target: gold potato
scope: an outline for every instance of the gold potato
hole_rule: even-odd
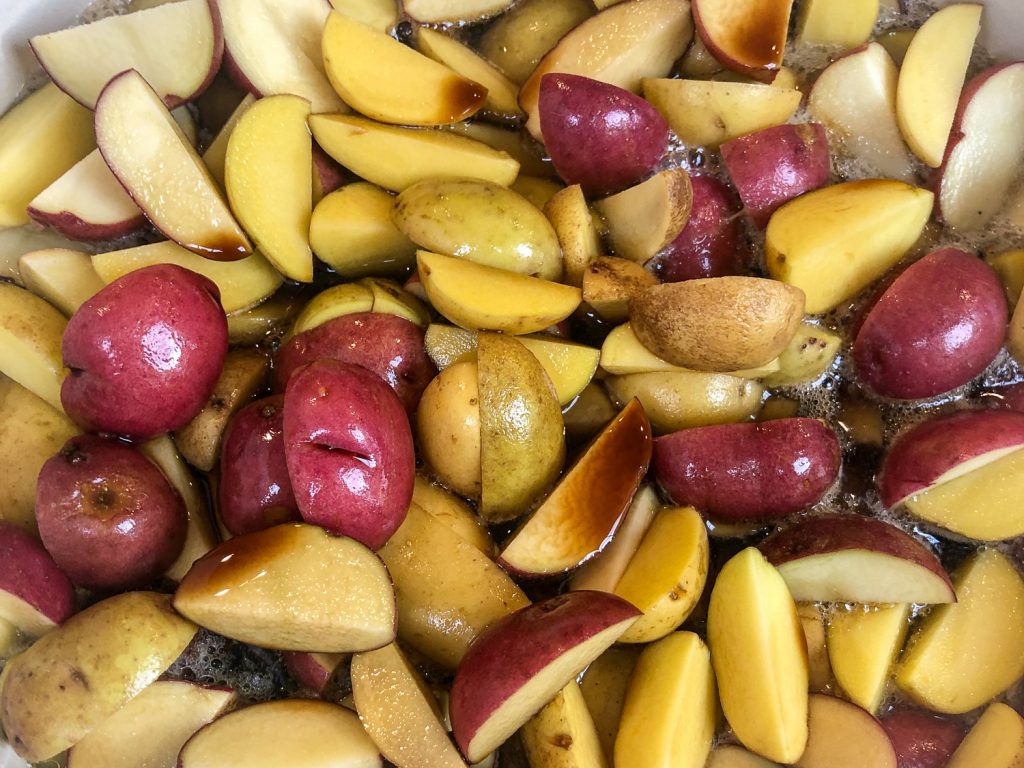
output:
[[[397,228],[422,248],[522,274],[535,275],[548,280],[556,280],[563,274],[560,244],[554,230],[543,213],[521,195],[502,185],[475,179],[431,179],[409,186],[395,199],[392,217]]]
[[[198,628],[172,610],[169,597],[151,592],[132,592],[105,599],[68,620],[8,663],[0,699],[0,723],[10,743],[21,756],[32,763],[48,760],[74,744],[161,675],[190,643]]]
[[[481,433],[477,365],[474,361],[453,364],[441,372],[427,387],[423,394],[417,413],[417,444],[423,459],[441,481],[461,495],[476,499],[481,497]]]
[[[623,405],[635,397],[640,400],[655,432],[669,433],[688,428],[743,421],[760,411],[764,389],[758,381],[725,374],[690,371],[667,371],[610,376],[606,381],[607,388],[616,401]]]
[[[779,356],[796,333],[804,314],[804,292],[782,282],[760,278],[731,276],[693,280],[650,287],[635,297],[630,303],[630,324],[643,345],[660,357],[675,365],[702,371],[729,371],[762,365]]]

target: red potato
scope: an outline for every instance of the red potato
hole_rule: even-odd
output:
[[[45,463],[38,478],[36,514],[42,543],[60,567],[76,585],[96,590],[121,590],[144,585],[158,577],[177,557],[185,541],[187,520],[184,502],[157,467],[132,446],[93,435],[82,435],[69,440],[59,454]]]
[[[264,529],[285,522],[297,522],[301,519],[286,465],[284,437],[284,395],[277,395],[258,400],[241,409],[232,419],[224,436],[220,463],[221,471],[219,487],[220,516],[224,526],[233,536]]]
[[[228,348],[227,323],[216,286],[203,276],[174,265],[164,264],[142,268],[115,280],[82,305],[68,323],[62,342],[63,364],[71,370],[61,387],[61,400],[67,414],[83,428],[143,439],[183,427],[202,409],[217,382]]]
[[[619,87],[578,75],[554,73],[545,75],[541,80],[539,100],[540,123],[546,147],[556,170],[567,184],[580,184],[585,194],[594,197],[603,197],[633,186],[655,171],[668,146],[669,130],[665,119],[644,99]]]
[[[827,601],[866,603],[949,603],[957,601],[950,578],[934,554],[917,540],[900,529],[883,521],[854,514],[840,514],[805,518],[788,528],[774,534],[759,545],[762,554],[781,574],[795,600],[812,602]]]
[[[494,622],[476,638],[461,661],[451,688],[450,709],[453,736],[463,755],[472,763],[483,759],[512,735],[636,621],[641,613],[628,602],[609,593],[582,590],[571,592],[528,606]]]
[[[67,619],[74,611],[75,597],[72,583],[56,564],[51,556],[35,538],[11,523],[0,521],[0,617],[16,626],[20,630],[31,636],[41,635]]]
[[[1024,382],[1012,385],[993,390],[992,394],[999,396],[1002,407],[1024,413]]]
[[[297,682],[319,695],[323,694],[340,664],[348,657],[342,654],[333,654],[299,651],[289,651],[282,653],[282,658],[289,673]]]
[[[929,254],[913,264],[897,277],[869,310],[855,336],[853,350],[858,379],[879,395],[900,399],[913,399],[933,397],[965,384],[982,372],[998,353],[1004,341],[1008,310],[1005,294],[994,270],[980,259],[954,248],[944,248]]]
[[[920,710],[900,709],[883,716],[880,721],[889,736],[895,750],[900,768],[943,768],[964,737],[965,733],[963,726],[955,721]]]
[[[766,422],[718,425],[685,430],[655,439],[653,462],[655,477],[676,504],[691,505],[712,516],[726,521],[778,519],[815,504],[836,480],[840,465],[840,448],[834,432],[817,420],[808,418],[786,418]]]
[[[1024,448],[1024,414],[1009,410],[968,410],[922,422],[901,434],[893,444],[883,463],[878,481],[882,503],[891,508],[911,496],[937,484],[954,478],[1014,450]]]
[[[298,506],[305,521],[355,539],[372,549],[380,548],[403,522],[411,500],[415,470],[415,458],[410,426],[403,408],[395,393],[374,374],[359,366],[321,359],[297,370],[290,379],[285,393],[284,433],[286,462]]]
[[[404,318],[384,313],[361,312],[340,316],[296,336],[282,346],[276,359],[274,385],[275,391],[283,391],[296,368],[319,359],[330,359],[361,366],[375,373],[395,390],[408,413],[415,411],[424,390],[438,371],[424,350],[424,330]]]
[[[692,205],[689,218],[683,230],[669,246],[646,265],[663,282],[669,282],[741,274],[750,250],[744,239],[738,216],[741,206],[734,192],[724,183],[712,176],[696,175],[690,177],[692,192]]]
[[[789,200],[827,184],[830,173],[830,160],[825,128],[819,123],[778,125],[748,134],[724,143],[720,149],[724,164],[743,202],[747,212],[759,227],[764,228],[773,212]]]

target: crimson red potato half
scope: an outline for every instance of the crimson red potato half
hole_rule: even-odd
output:
[[[662,282],[675,282],[683,280],[741,274],[751,248],[744,238],[739,217],[741,205],[734,191],[725,183],[710,175],[692,175],[690,179],[692,191],[692,202],[690,215],[682,231],[660,254],[646,265]]]
[[[915,399],[933,397],[965,384],[983,371],[1001,349],[1005,335],[1008,309],[1004,291],[994,270],[982,260],[955,248],[944,248],[933,252],[911,265],[888,286],[867,313],[856,334],[853,349],[858,379],[879,395],[900,399]]]
[[[744,204],[746,211],[759,227],[765,227],[771,214],[784,203],[793,198],[822,186],[828,181],[830,173],[830,156],[824,127],[818,123],[776,125],[723,143],[720,149],[723,162]]]
[[[11,623],[29,636],[41,635],[61,623],[74,612],[75,598],[74,589],[69,579],[58,567],[51,556],[35,538],[11,523],[0,521],[0,618]]]
[[[392,389],[373,373],[362,367],[329,360],[319,360],[297,370],[288,381],[284,402],[284,431],[286,463],[297,503],[304,521],[325,527],[333,533],[353,537],[372,549],[380,548],[403,522],[412,497],[415,463],[412,435],[404,408]]]
[[[666,121],[648,101],[626,90],[610,84],[578,75],[553,73],[542,76],[539,99],[540,123],[545,145],[555,169],[567,184],[579,184],[588,196],[603,197],[634,185],[653,173],[668,147],[669,131]]]
[[[1024,446],[1024,414],[1013,410],[970,410],[924,421],[901,434],[892,445],[883,463],[877,485],[883,502],[887,507],[893,507],[915,494],[955,478]]]
[[[694,506],[710,516],[725,520],[775,520],[811,506],[819,501],[837,478],[841,460],[838,440],[834,432],[818,420],[798,417],[755,423],[718,425],[685,430],[658,438],[654,442],[653,469],[657,480],[676,504]]]

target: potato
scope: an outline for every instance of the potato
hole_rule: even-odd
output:
[[[461,495],[479,500],[481,492],[481,442],[479,394],[476,362],[464,362],[451,365],[434,378],[424,391],[416,416],[416,444],[423,459],[436,476],[447,486]]]
[[[643,289],[658,283],[657,279],[639,264],[629,260],[615,257],[599,257],[587,265],[583,275],[582,286],[583,301],[589,304],[601,318],[611,323],[618,323],[627,319],[629,301]]]
[[[819,421],[808,418],[789,418],[760,423],[730,424],[689,429],[656,439],[652,464],[657,480],[676,504],[694,506],[703,512],[724,520],[774,520],[811,506],[821,498],[837,478],[840,465],[840,447],[835,433]]]
[[[700,372],[681,371],[640,373],[609,377],[606,382],[609,392],[622,405],[635,397],[639,399],[655,431],[661,433],[669,433],[693,427],[743,421],[759,411],[764,388],[757,381],[724,374]]]
[[[623,88],[579,75],[553,72],[542,77],[538,104],[541,130],[555,169],[568,185],[579,184],[588,196],[600,197],[618,192],[641,181],[655,170],[668,147],[669,129],[665,120],[649,102]]]
[[[595,12],[588,0],[525,0],[500,17],[482,36],[480,42],[481,52],[513,81],[521,85],[533,71],[540,60],[564,34]]]
[[[400,193],[394,203],[392,218],[399,230],[421,247],[439,253],[456,256],[490,266],[555,281],[562,273],[560,244],[554,230],[544,215],[523,196],[501,185],[474,179],[429,179],[412,185]]]
[[[493,621],[529,604],[528,599],[510,577],[481,552],[439,520],[413,503],[403,524],[379,552],[394,582],[397,598],[399,639],[447,669],[454,670],[474,638]]]
[[[219,460],[222,437],[231,417],[257,394],[265,385],[270,363],[269,358],[263,353],[253,349],[238,349],[229,352],[216,385],[205,406],[190,422],[175,433],[174,438],[178,449],[188,462],[202,471],[210,472]]]
[[[198,627],[172,611],[169,597],[150,592],[131,592],[108,598],[74,616],[7,663],[0,699],[0,723],[14,749],[29,762],[47,761],[74,744],[163,673],[193,639]]]
[[[779,357],[780,369],[766,376],[763,381],[767,387],[793,386],[814,380],[826,371],[831,365],[837,354],[842,343],[842,338],[829,330],[807,322],[801,324],[796,333]]]
[[[817,123],[774,126],[739,137],[723,144],[720,149],[723,162],[744,204],[747,213],[760,228],[766,226],[770,215],[785,202],[827,183],[830,173],[830,156],[824,127]]]
[[[952,248],[944,248],[929,254],[912,265],[894,280],[868,312],[855,337],[853,351],[859,380],[882,396],[903,399],[932,397],[965,384],[983,371],[999,352],[1003,344],[1008,311],[1004,290],[994,270],[983,261],[965,252]]]
[[[533,501],[553,484],[562,468],[566,453],[561,410],[553,387],[539,362],[518,340],[505,335],[481,333],[478,338],[478,375],[480,426],[480,460],[482,484],[480,514],[491,523],[514,519],[528,510]]]
[[[652,286],[636,296],[630,304],[630,324],[643,345],[660,357],[675,365],[702,371],[729,371],[759,366],[776,358],[786,347],[798,329],[804,313],[804,292],[777,281],[750,277],[728,276]]]

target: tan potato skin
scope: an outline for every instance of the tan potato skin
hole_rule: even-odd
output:
[[[442,482],[461,495],[476,499],[481,497],[481,449],[479,393],[476,362],[455,363],[442,371],[425,389],[417,413],[416,435],[417,445],[424,460]]]
[[[785,348],[798,329],[804,313],[804,291],[777,281],[760,278],[730,276],[694,280],[654,286],[637,295],[630,303],[630,323],[638,338],[653,353],[675,365],[702,371],[729,371],[762,365],[776,358]]]
[[[8,663],[0,699],[0,723],[10,743],[23,758],[34,763],[49,759],[67,749],[163,673],[193,639],[198,627],[172,610],[169,596],[148,592],[131,592],[103,600],[65,622]]]

